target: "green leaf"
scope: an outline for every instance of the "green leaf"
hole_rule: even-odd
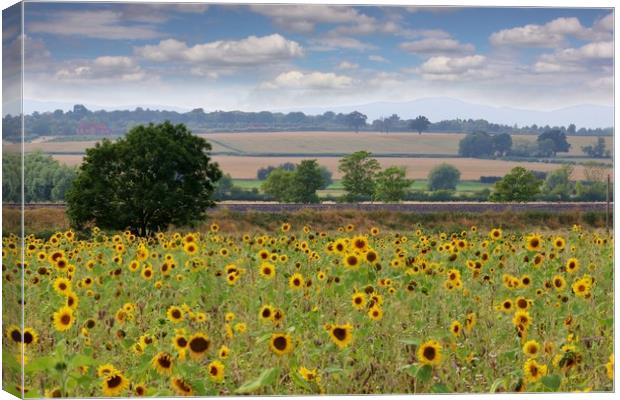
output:
[[[506,379],[502,377],[503,378],[497,378],[493,383],[491,387],[489,392],[492,393],[496,393],[500,386],[504,386],[502,387],[506,388]]]
[[[415,338],[408,338],[406,339],[401,339],[400,342],[405,344],[410,345],[419,346],[420,344],[420,340]]]
[[[10,371],[17,372],[21,370],[21,368],[20,363],[18,362],[16,358],[17,354],[13,354],[10,352],[5,350],[2,353],[3,366],[7,367]]]
[[[44,356],[28,362],[24,369],[26,373],[35,373],[41,371],[49,370],[53,369],[57,361],[55,357],[49,356]]]
[[[307,390],[311,390],[310,386],[307,383],[300,375],[297,371],[294,371],[289,374],[289,376],[294,383],[301,388]]]
[[[561,377],[557,375],[546,375],[548,376],[543,376],[541,380],[544,385],[553,391],[557,391],[560,385],[561,381]]]
[[[413,377],[416,377],[419,367],[417,364],[408,364],[410,365],[406,365],[399,368],[399,370],[403,370],[409,375]]]
[[[261,388],[265,386],[271,385],[277,378],[279,374],[279,368],[275,367],[273,368],[269,368],[262,372],[260,376],[256,379],[245,383],[236,390],[235,391],[236,394],[250,394]]]
[[[329,374],[330,373],[339,373],[345,371],[341,368],[337,367],[328,367],[322,370],[324,371],[324,372]]]
[[[437,383],[432,386],[431,391],[434,393],[448,393],[450,392],[448,388],[445,384],[441,383]]]
[[[416,377],[421,382],[427,382],[431,379],[432,375],[432,366],[428,365],[425,365],[420,368],[419,368],[417,372]]]
[[[272,334],[271,333],[267,333],[267,334],[262,335],[257,338],[256,340],[256,344],[259,344],[264,342],[271,338]]]
[[[82,366],[89,366],[94,365],[97,363],[96,362],[93,358],[88,356],[84,354],[76,354],[69,362],[68,366],[70,370]]]

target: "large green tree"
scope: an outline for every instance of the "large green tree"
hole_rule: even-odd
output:
[[[559,129],[552,129],[544,132],[536,138],[539,143],[546,140],[551,140],[553,143],[553,153],[554,157],[558,152],[569,152],[571,145],[568,143],[565,132],[564,132]]]
[[[347,156],[339,161],[339,171],[343,174],[342,179],[342,183],[346,192],[345,198],[349,201],[355,201],[366,198],[371,198],[374,192],[375,175],[381,169],[379,162],[373,158],[371,153],[366,151],[358,151]]]
[[[261,188],[266,194],[278,201],[283,202],[293,202],[293,190],[292,190],[295,180],[295,172],[286,170],[282,168],[276,168],[269,173],[266,180],[262,183]]]
[[[418,132],[420,134],[427,129],[430,125],[431,124],[427,117],[423,116],[419,116],[409,122],[409,127],[413,130]]]
[[[202,219],[208,207],[215,205],[211,197],[222,174],[217,164],[209,158],[210,145],[205,139],[195,136],[183,124],[173,125],[167,121],[161,124],[135,127],[129,131],[125,137],[113,142],[104,139],[93,148],[88,149],[79,173],[67,195],[68,215],[73,225],[79,229],[91,222],[104,229],[128,229],[140,235],[147,235],[166,228],[172,224],[179,226],[191,224]]]
[[[442,164],[435,166],[429,173],[427,181],[428,188],[430,191],[445,190],[455,190],[461,175],[460,171],[452,165],[443,162]]]
[[[536,177],[534,173],[522,167],[515,167],[499,181],[495,183],[494,191],[490,199],[499,202],[521,202],[532,201],[536,195],[540,193],[540,188],[542,181]]]
[[[324,180],[322,171],[316,160],[302,160],[300,164],[296,167],[294,174],[294,179],[292,187],[293,197],[293,202],[304,203],[317,203],[319,199],[316,191],[322,187],[324,183]]]
[[[467,134],[459,143],[459,155],[466,157],[488,157],[493,155],[494,147],[493,138],[488,134],[484,132],[473,132],[475,133]]]
[[[375,184],[373,198],[374,200],[386,202],[397,202],[403,200],[407,192],[413,181],[406,178],[406,169],[403,167],[393,166],[385,169],[377,173],[375,179]]]

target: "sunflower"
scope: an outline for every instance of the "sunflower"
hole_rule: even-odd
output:
[[[185,244],[184,242],[183,248],[184,252],[189,255],[192,256],[196,254],[198,250],[198,245],[194,242],[186,242]]]
[[[123,391],[127,389],[129,385],[129,381],[119,372],[115,372],[106,376],[105,376],[102,382],[102,390],[105,397],[111,397],[120,395]]]
[[[293,349],[293,345],[292,340],[289,334],[281,333],[273,333],[270,341],[269,346],[272,352],[279,356],[281,356],[290,353]]]
[[[558,236],[553,240],[553,244],[554,248],[558,250],[562,250],[565,248],[566,242],[564,238]]]
[[[109,364],[104,364],[98,367],[97,370],[97,376],[100,377],[106,377],[110,375],[115,374],[119,372],[113,365],[108,363]]]
[[[495,228],[491,230],[489,234],[489,237],[494,240],[498,240],[502,238],[502,230],[498,228]]]
[[[206,353],[210,349],[211,343],[210,339],[204,334],[200,333],[196,333],[190,337],[188,343],[188,347],[190,352],[190,356],[194,359],[201,359]]]
[[[32,328],[30,327],[26,327],[23,332],[23,342],[26,346],[33,345],[37,344],[39,339],[37,332]]]
[[[133,391],[135,396],[138,397],[142,397],[146,395],[146,393],[147,389],[145,385],[141,383],[134,386]]]
[[[74,319],[73,309],[67,306],[62,306],[58,311],[53,313],[53,320],[54,326],[56,330],[61,332],[66,331],[71,328],[74,322],[75,318]]]
[[[298,371],[304,380],[309,382],[311,381],[315,381],[319,382],[319,378],[317,374],[317,370],[316,368],[311,370],[306,368],[302,366],[303,367],[300,367]]]
[[[54,281],[53,286],[54,290],[60,294],[65,295],[71,291],[71,281],[66,278],[62,277],[59,277]]]
[[[363,309],[365,307],[366,303],[366,297],[365,293],[361,292],[357,292],[352,295],[352,303],[353,307],[359,310]]]
[[[215,360],[208,364],[207,368],[210,380],[217,383],[222,382],[224,378],[224,373],[225,369],[223,364],[219,361]]]
[[[19,327],[15,325],[12,325],[7,328],[6,333],[7,337],[11,339],[11,340],[14,344],[18,344],[22,342],[22,336],[21,331]]]
[[[289,223],[284,223],[283,225],[282,223],[281,230],[282,232],[286,232],[290,231],[291,227],[291,224]]]
[[[580,263],[579,265],[579,260],[575,258],[570,258],[567,260],[566,267],[566,271],[572,274],[573,273],[574,273],[579,269]]]
[[[441,362],[442,356],[441,352],[443,347],[436,341],[434,340],[430,340],[420,345],[417,351],[417,355],[419,362],[425,365],[439,365]]]
[[[259,313],[259,319],[263,321],[269,321],[273,320],[274,310],[272,306],[270,305],[263,305],[260,310]]]
[[[352,325],[347,323],[342,325],[330,325],[326,326],[330,336],[331,340],[341,349],[345,348],[353,339],[353,329]]]
[[[299,273],[294,273],[289,279],[289,287],[292,289],[299,289],[304,287],[305,283],[303,275]]]
[[[522,349],[524,354],[529,358],[535,358],[538,354],[540,350],[540,344],[535,340],[529,340],[523,345]]]
[[[380,231],[381,230],[377,227],[372,227],[370,230],[370,232],[372,236],[376,236],[379,235]]]
[[[180,396],[193,396],[194,392],[192,387],[187,381],[180,377],[172,377],[170,383],[172,388],[174,392]]]
[[[374,321],[378,321],[382,319],[383,315],[383,311],[381,307],[375,304],[368,310],[368,317]]]
[[[225,359],[229,356],[230,352],[230,350],[226,345],[222,345],[219,350],[218,353],[219,358],[221,359]]]
[[[558,291],[563,291],[566,286],[566,282],[563,276],[559,275],[555,275],[552,280],[554,288]]]
[[[536,382],[540,380],[544,376],[547,374],[547,366],[544,364],[539,364],[533,359],[528,359],[525,363],[523,367],[525,382],[530,383]]]
[[[609,357],[608,361],[605,365],[607,374],[607,377],[611,380],[613,380],[614,372],[614,357],[613,352]]]
[[[516,312],[515,313],[515,314],[512,321],[515,326],[521,326],[526,329],[528,328],[532,321],[529,312],[524,310],[520,310]]]
[[[153,269],[147,265],[146,265],[142,267],[141,275],[145,280],[149,280],[152,279],[153,275]]]
[[[358,267],[360,262],[359,258],[354,254],[348,254],[350,255],[345,255],[342,262],[345,267],[349,269],[354,269]]]
[[[473,330],[473,328],[476,324],[477,320],[477,317],[475,313],[468,313],[466,317],[465,326],[466,331],[469,333]]]
[[[368,246],[368,239],[364,236],[358,236],[354,238],[353,238],[351,242],[352,249],[355,251],[361,252],[365,252]]]
[[[175,306],[172,306],[168,308],[167,313],[167,317],[171,322],[176,323],[183,321],[184,317],[182,310],[180,308]]]
[[[542,249],[543,240],[541,236],[537,234],[530,234],[526,239],[526,245],[528,250],[531,251],[538,251]]]
[[[525,310],[529,309],[530,305],[530,301],[524,297],[520,296],[515,301],[516,308],[520,310]]]
[[[591,283],[588,279],[581,278],[576,280],[575,280],[573,284],[572,285],[572,290],[576,296],[584,298],[586,298],[590,296]]]
[[[460,322],[455,320],[455,321],[452,322],[450,327],[450,331],[454,337],[459,337],[461,334],[462,330],[462,326]]]
[[[159,352],[153,357],[152,362],[153,367],[162,375],[170,375],[172,371],[173,364],[172,357],[169,353],[165,352]]]
[[[187,338],[183,335],[182,334],[178,334],[173,337],[172,342],[173,345],[178,352],[181,353],[185,352],[187,350],[188,342]]]
[[[71,291],[66,294],[66,306],[74,310],[76,310],[78,306],[79,300],[79,299],[76,294],[72,291]]]
[[[259,268],[259,275],[266,279],[271,279],[275,276],[276,272],[276,269],[274,265],[270,263],[266,262],[265,262],[261,264]]]

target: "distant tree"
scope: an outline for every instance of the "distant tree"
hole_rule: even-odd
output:
[[[554,145],[553,148],[553,153],[554,157],[558,152],[569,152],[571,145],[567,141],[565,132],[559,129],[550,129],[552,130],[547,130],[538,136],[537,140],[539,143],[545,140],[552,140]]]
[[[503,156],[509,153],[513,144],[511,135],[506,133],[497,134],[492,136],[493,148],[496,153],[500,156]]]
[[[202,219],[208,207],[214,205],[212,198],[216,183],[222,175],[217,163],[213,163],[208,154],[212,147],[206,140],[193,134],[182,124],[174,125],[167,121],[160,125],[137,126],[130,130],[125,137],[113,142],[106,139],[86,151],[86,155],[72,186],[66,196],[68,208],[67,213],[73,226],[79,229],[91,222],[102,228],[118,230],[129,229],[139,235],[148,235],[167,228],[171,224],[178,226],[189,225]]]
[[[293,171],[296,167],[294,163],[290,162],[286,162],[281,164],[277,166],[270,166],[259,168],[257,171],[257,179],[260,180],[265,180],[272,171],[278,168],[283,169],[287,171]]]
[[[547,198],[559,201],[567,201],[575,191],[575,185],[571,180],[571,176],[573,171],[573,167],[567,164],[554,171],[550,172],[547,176],[542,186],[542,194]]]
[[[576,131],[576,127],[575,124],[571,123],[568,127],[567,130],[567,134],[570,135],[575,135]]]
[[[219,181],[216,183],[215,188],[213,195],[214,200],[218,201],[229,197],[233,192],[234,188],[232,176],[228,173],[223,174]]]
[[[349,201],[354,201],[372,196],[374,192],[375,178],[376,173],[380,170],[380,166],[377,160],[372,158],[372,154],[366,151],[359,151],[345,157],[339,161],[339,171],[343,174],[342,181],[346,193],[345,198]]]
[[[292,189],[295,182],[295,172],[291,171],[287,171],[281,168],[277,168],[271,171],[266,180],[262,183],[261,188],[264,192],[276,200],[282,202],[290,202],[294,201],[294,195]]]
[[[498,202],[524,202],[533,200],[536,195],[540,193],[540,188],[542,181],[537,178],[532,171],[529,171],[522,167],[515,167],[499,181],[495,183],[493,194],[491,196],[491,200]]]
[[[488,134],[484,132],[476,132],[466,135],[459,143],[459,155],[466,157],[488,157],[492,155],[494,150],[494,145],[492,137]]]
[[[404,199],[408,188],[412,185],[413,181],[406,178],[406,169],[403,167],[391,166],[376,174],[373,197],[374,200],[386,202],[397,202]]]
[[[428,189],[431,191],[444,190],[455,190],[460,178],[461,173],[457,168],[452,165],[443,162],[442,164],[435,166],[429,173],[427,180]]]
[[[400,121],[400,117],[396,114],[392,114],[392,115],[384,120],[384,124],[385,132],[388,133],[396,128]]]
[[[533,155],[535,156],[550,157],[554,155],[556,146],[553,140],[551,139],[546,139],[542,140],[539,140],[536,142],[538,147],[536,153]]]
[[[322,177],[322,184],[320,188],[318,189],[325,189],[330,186],[333,182],[333,175],[331,171],[326,167],[325,166],[321,166],[319,167]]]
[[[606,149],[606,145],[604,137],[598,137],[597,142],[593,145],[582,146],[582,151],[588,155],[593,158],[603,158],[610,157],[610,152]]]
[[[355,111],[347,115],[347,124],[351,127],[358,133],[360,128],[366,125],[367,116],[357,111]]]
[[[411,130],[417,131],[420,135],[424,130],[425,132],[431,123],[427,118],[428,117],[422,116],[418,116],[410,122],[409,126]]]
[[[293,177],[293,183],[291,187],[292,194],[291,197],[292,201],[299,203],[317,203],[319,200],[316,191],[321,188],[324,184],[322,171],[316,160],[302,160],[300,164],[296,167]]]

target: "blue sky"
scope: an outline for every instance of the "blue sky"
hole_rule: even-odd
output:
[[[187,108],[259,110],[299,109],[369,103],[379,101],[408,101],[428,97],[449,97],[480,104],[549,110],[585,103],[611,105],[613,100],[613,18],[611,9],[514,8],[440,8],[298,5],[245,5],[233,6],[194,4],[177,5],[121,4],[56,4],[26,3],[25,27],[26,43],[25,98],[38,101],[94,104],[106,107],[125,105],[161,105]]]

